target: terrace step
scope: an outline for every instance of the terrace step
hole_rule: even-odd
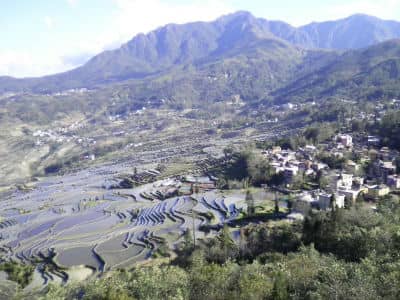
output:
[[[4,229],[9,227],[17,225],[19,223],[14,219],[10,219],[12,220],[7,220],[0,222],[0,229]]]

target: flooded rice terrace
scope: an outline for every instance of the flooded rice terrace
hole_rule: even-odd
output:
[[[204,233],[198,230],[202,224],[220,224],[238,215],[239,207],[244,205],[241,197],[226,198],[214,190],[204,191],[191,196],[176,196],[163,199],[159,195],[181,187],[184,183],[180,180],[173,178],[158,181],[129,189],[108,189],[116,179],[117,172],[130,171],[117,166],[104,166],[61,176],[48,177],[36,183],[31,191],[16,191],[4,198],[0,203],[0,245],[4,258],[25,263],[50,262],[63,270],[72,270],[83,266],[97,272],[118,268],[132,267],[136,263],[150,258],[162,243],[172,249],[181,239],[186,229],[195,227],[199,238],[204,237]],[[211,214],[213,218],[207,218],[207,213]]]

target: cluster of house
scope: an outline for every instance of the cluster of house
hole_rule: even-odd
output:
[[[308,145],[303,148],[299,148],[297,151],[289,150],[282,150],[281,147],[277,146],[269,150],[263,152],[264,156],[268,158],[272,169],[273,173],[279,173],[283,174],[285,179],[285,183],[289,184],[292,183],[296,176],[300,174],[307,176],[311,176],[316,175],[318,171],[329,168],[326,164],[315,160],[314,158],[318,151],[316,147],[312,145]]]
[[[51,94],[46,94],[49,96],[53,96],[57,97],[64,96],[68,96],[76,94],[84,94],[92,92],[93,91],[86,89],[88,88],[82,88],[78,89],[72,89],[66,90],[59,92],[58,92]]]
[[[65,143],[76,142],[74,143],[80,144],[84,146],[94,145],[96,144],[96,140],[92,138],[84,137],[77,136],[74,132],[85,127],[86,124],[79,122],[75,122],[70,125],[53,129],[41,130],[37,130],[31,134],[36,138],[36,146],[40,146],[47,143],[51,142],[55,142],[60,144]]]
[[[204,176],[195,176],[187,175],[178,178],[180,182],[179,189],[179,194],[182,195],[190,195],[194,193],[204,192],[207,191],[212,190],[216,188],[216,184],[217,178],[210,176],[212,177]]]
[[[313,207],[317,206],[324,211],[334,206],[344,207],[347,200],[355,202],[358,197],[368,200],[376,200],[394,190],[400,189],[400,178],[396,173],[396,167],[395,160],[400,157],[398,151],[385,148],[377,149],[373,147],[377,142],[375,137],[369,137],[362,142],[353,143],[353,137],[348,134],[338,134],[330,143],[317,146],[309,145],[299,148],[295,151],[291,150],[284,150],[277,146],[262,153],[268,159],[274,173],[279,173],[283,175],[284,183],[289,187],[296,177],[300,176],[304,179],[311,178],[315,180],[317,176],[325,177],[326,185],[323,189],[315,183],[313,190],[304,190],[296,191],[298,201]],[[346,160],[343,168],[339,170],[330,169],[327,164],[321,162],[317,158],[321,148],[326,152],[337,158],[344,158],[349,152],[357,155],[359,159],[357,163],[351,160]],[[363,170],[367,164],[367,170]]]

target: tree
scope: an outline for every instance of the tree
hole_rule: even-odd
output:
[[[255,212],[255,205],[254,198],[250,190],[247,190],[246,194],[245,201],[247,205],[247,215],[249,216],[253,216]]]
[[[189,266],[191,263],[192,257],[191,257],[195,249],[195,246],[194,237],[191,233],[190,229],[187,228],[184,233],[183,236],[183,242],[181,242],[175,250],[177,254],[176,258],[174,260],[174,264],[176,264],[180,266],[185,267]]]
[[[189,229],[186,229],[183,237],[184,239],[184,241],[183,248],[182,248],[184,252],[190,253],[193,251],[195,243],[194,244],[194,239]]]
[[[235,242],[232,240],[228,225],[225,224],[215,239],[208,239],[205,243],[201,245],[203,250],[205,253],[205,257],[208,262],[213,263],[223,264],[230,259],[235,259],[239,253],[239,249]]]
[[[396,166],[396,170],[397,174],[400,174],[400,157],[397,157],[395,161]]]
[[[226,260],[231,256],[232,252],[232,251],[236,252],[236,245],[234,241],[232,239],[230,234],[229,227],[226,225],[224,225],[224,226],[220,233],[218,237],[218,239],[220,243],[221,249],[223,249],[225,256],[225,260]]]
[[[225,160],[227,160],[231,159],[234,152],[234,149],[231,147],[227,147],[223,149],[223,152]]]
[[[30,265],[18,264],[19,263],[10,262],[6,262],[0,265],[0,271],[3,271],[7,273],[9,280],[11,280],[18,283],[22,288],[26,287],[32,280],[33,279],[34,267]]]
[[[299,172],[293,179],[291,185],[293,189],[301,189],[303,187],[304,183],[304,174],[302,171],[301,173]]]
[[[225,154],[223,173],[223,176],[228,180],[233,180],[242,181],[247,189],[247,183],[250,185],[260,186],[268,182],[272,176],[272,172],[271,167],[268,161],[260,154],[256,152],[252,148],[248,148],[240,152],[235,152],[231,153],[228,147],[224,150]]]
[[[274,212],[277,216],[279,213],[279,201],[276,193],[275,192],[274,203]]]
[[[364,193],[362,192],[361,192],[357,195],[356,202],[357,203],[364,203],[365,201]]]
[[[395,148],[400,149],[400,112],[398,111],[391,111],[384,116],[379,124],[379,132],[381,137],[383,137],[383,143],[387,145]]]
[[[331,125],[328,124],[330,123],[324,123],[320,124],[317,124],[307,128],[303,133],[305,138],[315,144],[317,144],[323,141],[330,139],[334,134],[334,130]]]
[[[278,272],[278,274],[276,275],[272,291],[272,295],[271,295],[273,300],[285,300],[289,299],[288,289],[288,285],[287,281],[283,272]]]
[[[271,176],[270,181],[269,179],[269,184],[273,186],[278,186],[282,185],[285,181],[285,177],[282,171]]]
[[[353,201],[350,197],[346,196],[344,201],[345,207],[345,208],[350,209],[353,205]]]
[[[318,170],[316,174],[316,181],[320,189],[325,189],[328,185],[328,181],[322,170]]]
[[[330,201],[330,207],[333,211],[335,209],[337,204],[336,201],[336,197],[334,193],[332,193]]]
[[[287,204],[287,208],[289,213],[291,213],[293,208],[294,200],[292,194],[290,194],[288,195]]]

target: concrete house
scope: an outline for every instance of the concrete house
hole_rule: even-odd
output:
[[[354,202],[355,201],[362,190],[360,189],[338,189],[337,191],[338,195],[344,196],[344,197],[349,199]]]
[[[298,173],[299,172],[299,168],[296,166],[291,166],[289,167],[285,167],[284,172],[284,174],[286,182],[292,182],[294,178]]]
[[[394,175],[396,172],[396,167],[393,163],[392,161],[379,161],[378,164],[378,173],[383,181],[386,182],[389,175]]]
[[[353,175],[351,174],[342,173],[340,177],[337,182],[337,188],[340,189],[351,189],[353,185]]]
[[[327,210],[331,208],[332,206],[335,207],[343,208],[344,206],[345,200],[345,196],[336,194],[334,195],[335,203],[331,203],[333,194],[320,192],[318,195],[318,205],[321,210]]]
[[[349,147],[348,148],[353,146],[353,143],[352,136],[346,134],[342,134],[337,136],[337,142],[345,147]]]

